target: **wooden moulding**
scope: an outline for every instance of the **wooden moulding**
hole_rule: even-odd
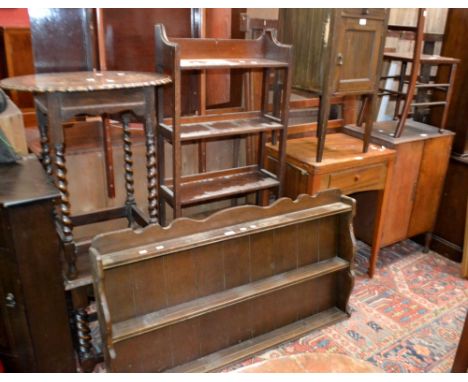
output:
[[[314,196],[300,195],[296,201],[284,197],[267,207],[251,206],[234,207],[214,214],[203,220],[180,218],[167,227],[151,225],[139,231],[127,229],[97,236],[92,242],[90,255],[106,364],[110,372],[151,372],[168,371],[189,372],[214,371],[271,347],[348,316],[348,302],[354,282],[353,266],[355,247],[352,225],[354,200],[341,194],[339,190],[328,190]]]

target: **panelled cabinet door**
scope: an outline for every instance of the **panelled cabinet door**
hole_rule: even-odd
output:
[[[379,75],[379,63],[380,59],[381,45],[384,41],[383,36],[385,32],[385,12],[379,15],[378,11],[361,14],[358,12],[351,12],[347,9],[338,11],[335,33],[336,33],[336,55],[330,64],[335,65],[333,82],[334,84],[333,89],[335,93],[352,94],[357,94],[368,93],[374,91]]]

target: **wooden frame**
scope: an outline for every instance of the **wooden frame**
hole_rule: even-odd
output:
[[[443,57],[438,55],[422,54],[423,41],[425,36],[424,32],[426,8],[422,8],[418,10],[417,23],[415,27],[411,26],[389,25],[388,31],[406,31],[414,34],[414,38],[415,42],[412,54],[408,53],[388,52],[384,54],[383,58],[389,62],[396,61],[401,62],[399,74],[382,76],[381,80],[391,79],[398,81],[398,86],[397,90],[390,89],[385,87],[381,88],[379,96],[390,96],[396,99],[395,109],[393,118],[396,122],[395,130],[393,136],[397,138],[401,137],[406,125],[407,118],[414,113],[415,108],[422,107],[437,107],[442,106],[443,110],[439,127],[440,133],[444,130],[447,122],[449,107],[451,101],[457,66],[460,62],[459,58]],[[430,72],[431,66],[446,67],[447,71],[447,80],[442,83],[424,81],[422,69],[425,65],[425,71]],[[437,91],[445,93],[445,99],[432,100],[426,101],[422,100],[418,100],[418,89],[426,90],[433,89]],[[409,77],[406,75],[408,64],[412,64]],[[406,83],[407,90],[403,91]],[[378,126],[379,122],[375,125]]]
[[[219,199],[245,195],[253,192],[257,192],[257,202],[263,204],[268,202],[268,190],[277,188],[280,197],[282,193],[282,183],[284,176],[284,165],[280,165],[278,174],[271,174],[263,169],[263,148],[266,141],[266,134],[278,131],[283,161],[288,121],[291,77],[292,47],[280,44],[269,30],[256,40],[220,39],[202,38],[198,39],[180,38],[168,40],[163,25],[157,24],[155,28],[156,52],[156,72],[170,75],[173,80],[171,88],[159,89],[157,93],[158,117],[157,129],[158,141],[159,199],[160,222],[165,224],[165,202],[172,206],[175,218],[182,216],[182,207]],[[186,124],[181,121],[181,71],[206,70],[211,69],[263,69],[262,109],[256,112],[216,114],[214,123]],[[187,178],[182,176],[182,163],[181,156],[182,144],[186,142],[202,142],[244,136],[253,134],[260,135],[258,165],[241,168],[235,174],[242,174],[232,179],[232,169],[206,173],[204,167],[200,166],[201,174]],[[282,74],[283,87],[275,86],[277,98],[281,97],[281,107],[268,112],[268,96],[270,75],[272,71]],[[164,140],[172,144],[172,179],[166,179],[164,173]],[[171,123],[165,123],[163,116],[164,97],[169,97],[171,106]],[[274,76],[278,81],[281,74]]]
[[[109,371],[121,372],[192,371],[214,371],[268,348],[349,316],[348,303],[354,281],[353,266],[355,246],[352,224],[354,200],[341,194],[339,190],[329,190],[314,196],[302,195],[295,201],[284,197],[268,207],[242,206],[221,211],[201,221],[181,217],[166,228],[154,224],[138,233],[128,229],[101,235],[93,240],[90,252],[106,365]]]

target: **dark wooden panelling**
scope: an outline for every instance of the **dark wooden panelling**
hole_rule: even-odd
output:
[[[94,31],[93,29],[94,17],[92,9],[78,8],[32,8],[28,9],[30,20],[33,52],[35,69],[37,73],[44,73],[66,71],[74,71],[91,70],[96,67],[96,51]]]
[[[431,249],[453,260],[460,262],[462,258],[463,251],[466,220],[466,214],[464,208],[467,204],[468,200],[468,161],[457,157],[451,157],[443,190],[435,227],[433,240],[431,245]]]
[[[468,109],[466,106],[466,99],[467,95],[466,88],[466,83],[468,79],[468,47],[466,43],[466,37],[468,34],[468,9],[455,9],[448,10],[448,12],[441,53],[442,56],[459,58],[461,61],[457,68],[455,83],[453,89],[452,100],[449,108],[446,128],[456,132],[453,147],[453,152],[459,155],[464,155],[468,154],[468,127],[466,122],[468,118]],[[440,120],[442,113],[441,108],[434,108],[432,114],[435,125]],[[447,73],[441,68],[438,79],[443,78]]]

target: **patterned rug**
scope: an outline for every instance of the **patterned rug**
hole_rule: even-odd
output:
[[[350,301],[352,314],[350,319],[314,332],[297,340],[283,345],[225,370],[231,371],[244,366],[276,357],[306,352],[322,352],[339,353],[368,361],[386,372],[450,372],[468,307],[468,281],[459,277],[460,265],[432,252],[425,254],[421,252],[423,248],[409,239],[386,248],[381,251],[377,265],[378,269],[373,279],[369,279],[366,273],[370,248],[359,241],[356,262],[356,282]]]

